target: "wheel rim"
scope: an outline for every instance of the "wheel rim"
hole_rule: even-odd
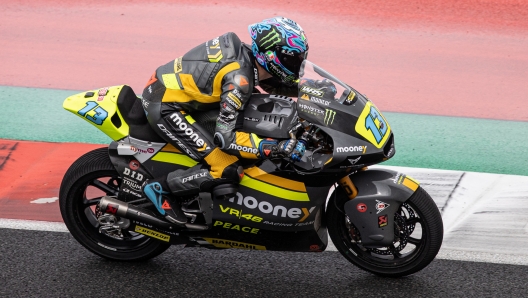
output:
[[[344,214],[341,220],[344,224],[339,224],[341,238],[343,243],[349,251],[363,261],[373,266],[380,267],[392,268],[405,266],[414,260],[423,250],[427,242],[428,235],[428,231],[424,222],[424,218],[420,213],[418,209],[409,202],[405,202],[400,207],[394,217],[395,225],[395,239],[392,245],[384,248],[367,248],[361,245],[360,234],[356,227],[351,223]]]
[[[132,252],[141,249],[152,242],[152,239],[144,235],[130,231],[122,230],[123,238],[119,240],[99,233],[99,229],[100,225],[95,214],[95,209],[100,200],[104,196],[115,196],[118,194],[121,180],[115,171],[103,171],[89,174],[83,177],[77,182],[79,186],[73,195],[72,204],[72,211],[75,219],[84,235],[95,244],[113,250],[124,252]]]

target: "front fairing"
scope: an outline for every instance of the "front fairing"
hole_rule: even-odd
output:
[[[321,68],[309,61],[305,60],[301,68],[299,84],[299,93],[297,103],[298,116],[316,125],[333,139],[333,157],[327,166],[343,168],[355,168],[378,163],[392,157],[395,154],[392,129],[386,119],[370,100],[354,89]]]

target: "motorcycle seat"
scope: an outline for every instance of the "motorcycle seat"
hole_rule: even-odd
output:
[[[146,141],[165,143],[165,142],[151,127],[148,121],[141,103],[141,99],[138,98],[130,86],[125,85],[119,95],[117,102],[118,108],[125,121],[130,127],[129,135],[134,138]]]

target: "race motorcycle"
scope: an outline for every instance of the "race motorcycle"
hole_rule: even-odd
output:
[[[61,214],[67,227],[75,239],[91,252],[108,259],[125,261],[144,260],[157,256],[174,244],[196,247],[307,252],[322,252],[328,247],[328,234],[339,252],[349,261],[358,267],[381,276],[399,277],[414,273],[426,267],[437,255],[443,239],[443,220],[435,203],[417,181],[402,173],[380,168],[366,168],[392,158],[395,153],[393,132],[385,118],[368,98],[310,61],[303,61],[297,99],[266,94],[254,94],[244,107],[244,130],[265,137],[280,139],[296,138],[307,143],[306,151],[300,162],[294,162],[286,158],[242,160],[245,170],[236,195],[229,198],[205,192],[183,201],[182,208],[188,220],[184,227],[172,223],[159,215],[152,203],[142,194],[141,186],[146,179],[158,177],[178,169],[185,169],[199,164],[184,153],[185,147],[176,148],[159,137],[148,124],[143,108],[144,102],[126,85],[109,87],[73,95],[64,101],[64,108],[91,123],[114,140],[107,147],[94,150],[83,155],[70,166],[62,181],[59,198]],[[209,111],[190,115],[213,134],[218,111]],[[165,200],[162,208],[171,208],[169,200]]]

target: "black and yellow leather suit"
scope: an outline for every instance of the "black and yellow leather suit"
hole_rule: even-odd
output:
[[[239,158],[246,158],[250,159],[265,158],[262,147],[267,146],[268,142],[251,133],[236,131],[242,126],[244,106],[259,83],[258,74],[250,48],[246,45],[233,33],[226,34],[205,42],[194,48],[181,57],[159,67],[152,76],[143,91],[144,107],[150,124],[159,135],[194,159],[202,164],[185,171],[178,171],[168,175],[167,184],[173,193],[181,194],[192,193],[209,181],[219,179],[238,183],[243,171],[239,165]],[[215,136],[213,136],[191,117],[193,113],[219,108],[220,112],[216,121]],[[275,79],[269,79],[262,82],[262,86],[268,91],[285,95],[296,96],[296,86],[284,87]],[[203,167],[204,162],[208,165],[209,169]]]

